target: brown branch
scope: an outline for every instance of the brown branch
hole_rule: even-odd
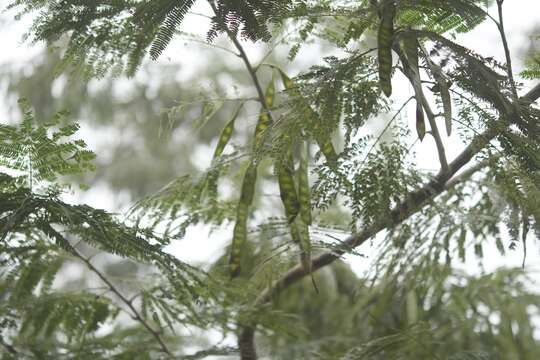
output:
[[[161,351],[170,357],[174,356],[168,348],[161,337],[158,331],[152,328],[133,305],[132,301],[125,297],[115,285],[85,257],[62,235],[51,226],[47,224],[48,225],[43,225],[43,231],[48,235],[56,239],[60,239],[65,244],[69,246],[72,254],[86,264],[87,267],[99,277],[101,281],[107,285],[108,289],[118,297],[130,310],[133,319],[143,325],[143,326],[157,341],[161,349]]]
[[[520,102],[524,105],[530,105],[535,102],[539,97],[540,99],[540,83],[538,83],[525,95],[520,98]]]
[[[414,87],[416,96],[419,97],[423,108],[427,115],[431,130],[431,133],[434,139],[436,146],[439,159],[441,166],[441,171],[448,172],[449,168],[446,157],[444,145],[436,122],[435,116],[424,94],[422,89],[420,75],[417,71],[412,69],[407,59],[397,44],[393,48],[400,58],[403,65],[401,69],[402,73],[406,76],[413,87]]]
[[[451,179],[445,184],[446,188],[451,188],[470,179],[475,173],[484,168],[488,166],[491,162],[501,158],[502,154],[496,154],[482,161],[481,161],[465,170]]]
[[[390,216],[345,239],[343,243],[345,249],[352,249],[361,245],[381,231],[387,228],[396,226],[419,211],[437,196],[456,184],[458,180],[452,178],[461,168],[471,161],[473,157],[489,144],[499,133],[498,123],[480,134],[475,136],[470,143],[450,164],[447,173],[442,170],[429,182],[421,188],[410,193],[402,203],[391,211]],[[302,264],[298,264],[285,273],[280,279],[274,281],[272,285],[264,290],[255,301],[254,306],[258,307],[269,302],[285,289],[300,280],[309,273]],[[254,340],[255,321],[242,329],[239,339],[242,360],[256,360]],[[346,250],[336,250],[323,253],[312,259],[311,271],[313,272],[337,260]],[[519,99],[523,102],[534,103],[540,96],[540,83]],[[246,349],[244,354],[241,350]],[[462,176],[466,176],[464,171]]]

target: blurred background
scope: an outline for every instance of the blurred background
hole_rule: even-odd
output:
[[[201,0],[182,26],[183,30],[158,61],[146,61],[134,78],[112,77],[87,81],[76,74],[58,73],[63,47],[47,48],[45,44],[28,44],[21,41],[31,19],[16,22],[8,11],[0,14],[3,47],[0,53],[0,117],[2,122],[14,122],[21,118],[16,99],[26,97],[35,110],[38,121],[47,121],[59,110],[70,111],[69,121],[80,122],[82,130],[79,134],[97,155],[97,170],[76,181],[89,185],[89,190],[74,189],[66,197],[73,201],[116,212],[122,217],[134,202],[155,192],[179,176],[203,170],[209,166],[220,131],[233,114],[241,100],[248,99],[236,124],[239,137],[252,133],[259,112],[257,102],[250,100],[255,94],[251,81],[240,59],[231,52],[229,42],[222,36],[209,45],[205,40],[209,22],[207,5]],[[294,335],[312,342],[321,339],[320,346],[334,346],[332,334],[338,332],[345,338],[357,339],[362,332],[361,322],[355,321],[348,315],[355,295],[362,287],[362,280],[355,278],[369,268],[369,258],[348,255],[344,261],[319,274],[323,290],[319,296],[311,299],[308,306],[299,300],[311,285],[306,282],[288,292],[280,304],[283,309],[296,314],[306,332]],[[516,72],[520,71],[526,62],[539,61],[540,33],[539,23],[540,5],[539,0],[507,1],[505,22]],[[324,56],[340,54],[333,46],[305,41],[293,62],[288,60],[289,51],[298,35],[293,29],[283,29],[275,36],[276,42],[268,45],[243,43],[253,64],[263,61],[275,64],[294,76],[315,64],[321,64]],[[231,226],[225,226],[212,232],[203,225],[188,229],[184,239],[170,245],[168,251],[186,261],[209,266],[223,255],[231,236]],[[503,56],[497,32],[492,24],[487,22],[457,40],[481,54],[503,60]],[[130,291],[129,280],[137,270],[135,264],[103,255],[97,260],[116,281]],[[489,270],[502,265],[520,265],[522,260],[520,251],[510,252],[503,258],[494,250],[494,254],[485,254],[485,269]],[[302,349],[296,349],[289,338],[284,339],[271,334],[264,334],[268,346],[278,350],[289,341],[288,356]],[[424,168],[436,168],[437,160],[418,143],[415,149],[421,156],[419,163]],[[218,335],[190,333],[185,344],[203,344],[218,339]],[[80,271],[64,285],[75,288],[92,281]],[[459,140],[447,138],[450,156],[460,151]],[[383,121],[373,121],[370,130],[375,135],[386,125]],[[276,197],[275,206],[279,206],[277,189],[268,189],[263,196]],[[270,72],[261,71],[263,79],[269,80]],[[411,90],[405,86],[396,93],[407,93]],[[389,315],[387,321],[390,328],[395,320]],[[369,255],[369,249],[363,249],[364,254]],[[539,249],[530,249],[531,254]]]

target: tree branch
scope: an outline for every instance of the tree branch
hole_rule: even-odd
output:
[[[444,145],[436,123],[435,116],[423,92],[421,82],[420,75],[417,71],[412,69],[407,59],[402,52],[400,48],[396,44],[393,48],[400,58],[403,65],[401,69],[402,73],[406,76],[413,87],[414,87],[416,96],[419,97],[423,108],[427,115],[431,130],[431,133],[434,139],[436,146],[439,159],[441,166],[441,171],[445,172],[449,171],[448,164],[446,157]]]
[[[500,35],[502,41],[505,54],[506,62],[506,67],[508,78],[510,79],[510,83],[514,100],[515,102],[518,98],[516,87],[513,75],[512,64],[510,52],[507,40],[504,26],[502,4],[503,6],[503,0],[497,0],[497,5],[499,21],[496,22]]]
[[[156,340],[161,348],[162,352],[166,354],[171,357],[173,355],[161,337],[158,330],[153,329],[133,305],[133,303],[128,299],[108,280],[106,276],[95,267],[90,261],[90,260],[81,255],[75,248],[72,248],[74,255],[86,264],[89,269],[93,272],[106,284],[110,291],[114,293],[130,310],[132,313],[134,321],[135,320],[142,324],[147,330]]]
[[[452,177],[478,153],[483,149],[499,134],[500,130],[496,124],[480,134],[475,136],[470,143],[448,166],[447,173],[442,169],[432,180],[422,187],[410,193],[404,201],[392,210],[389,216],[357,233],[350,236],[343,241],[343,249],[350,249],[358,247],[384,229],[396,226],[419,211],[433,199],[459,182],[460,176],[471,176],[466,172],[452,180]],[[254,303],[255,308],[266,304],[285,289],[300,280],[309,273],[302,264],[298,264],[285,273],[282,277],[275,281],[261,293]],[[255,321],[242,329],[239,339],[242,360],[256,360],[254,340]],[[325,252],[312,259],[311,273],[337,260],[346,250],[335,250],[330,252]],[[519,99],[523,102],[534,103],[540,96],[540,83]],[[242,353],[243,347],[246,352]],[[468,170],[473,171],[474,167]],[[514,114],[506,114],[509,116]]]
[[[256,69],[252,65],[243,47],[240,43],[235,34],[234,35],[222,21],[223,28],[229,38],[238,51],[241,59],[242,59],[255,87],[260,101],[262,106],[267,113],[271,119],[271,114],[265,99],[264,91],[260,83],[256,73]],[[208,0],[208,4],[209,3],[215,15],[218,16],[218,10],[212,0]]]
[[[109,290],[113,293],[131,310],[133,319],[141,324],[157,341],[161,349],[161,351],[170,357],[174,356],[168,348],[161,337],[158,331],[152,328],[133,305],[132,301],[126,298],[114,284],[85,257],[62,235],[51,226],[49,225],[43,225],[45,233],[54,238],[61,239],[63,244],[68,244],[74,256],[84,262],[88,268],[98,276],[102,282],[106,284]]]

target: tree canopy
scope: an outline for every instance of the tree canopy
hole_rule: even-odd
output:
[[[203,1],[143,0],[12,0],[5,10],[16,17],[32,20],[24,39],[33,44],[44,42],[51,51],[44,66],[49,76],[10,74],[18,89],[29,98],[19,100],[21,120],[0,124],[0,336],[3,359],[200,359],[213,356],[253,359],[539,359],[539,293],[535,290],[534,271],[527,267],[527,243],[540,235],[540,110],[535,103],[540,96],[538,50],[531,47],[523,71],[515,72],[505,29],[503,0],[309,0],[215,0]],[[84,174],[96,170],[95,154],[89,150],[67,112],[53,110],[50,89],[56,76],[69,76],[72,82],[59,96],[66,110],[102,116],[120,128],[142,133],[118,149],[157,153],[166,159],[166,170],[141,162],[168,180],[157,187],[157,175],[135,180],[134,202],[124,216],[70,201],[66,196]],[[218,51],[232,52],[243,67],[241,72],[229,71],[216,62],[206,75],[215,78],[226,72],[247,95],[230,97],[225,88],[198,96],[165,76],[149,76],[129,100],[116,102],[109,113],[102,104],[112,96],[112,84],[91,98],[88,80],[135,76],[151,60],[157,60],[180,39],[189,35],[181,25],[190,15],[207,19],[205,42]],[[187,230],[198,225],[227,232],[229,239],[221,257],[211,264],[197,264],[175,258],[167,248],[185,238]],[[487,22],[499,36],[502,59],[459,44],[460,36]],[[172,120],[180,117],[201,130],[194,136],[182,131],[178,143],[165,143],[156,136],[156,124],[145,120],[161,112],[170,122],[171,131],[182,128]],[[484,253],[523,250],[523,267],[483,270]],[[311,41],[327,48],[324,58],[294,75],[288,69],[299,60],[303,46]],[[180,155],[198,142],[212,142],[213,150],[206,169]],[[121,270],[124,281],[105,270],[97,255],[104,253],[133,265]],[[343,260],[346,255],[361,259],[369,251],[371,268],[359,279]],[[103,171],[117,192],[129,181],[129,174],[118,179],[117,165],[104,169],[97,164],[97,172]],[[246,49],[255,42],[267,53],[256,63]],[[430,172],[418,164],[425,158],[434,158],[439,169]],[[79,275],[77,265],[93,278],[72,284]],[[479,263],[481,271],[468,271],[471,261]],[[207,13],[192,10],[198,5]]]

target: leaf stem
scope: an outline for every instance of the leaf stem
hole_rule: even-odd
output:
[[[125,297],[115,285],[99,270],[93,265],[89,259],[85,257],[62,235],[50,225],[46,224],[44,227],[45,232],[50,236],[63,239],[63,243],[69,244],[72,255],[84,262],[89,269],[97,275],[102,282],[106,284],[109,290],[113,293],[130,309],[132,318],[139,323],[155,338],[159,345],[162,352],[166,354],[170,357],[174,356],[161,337],[159,331],[155,330],[142,316],[134,306],[131,300]]]

